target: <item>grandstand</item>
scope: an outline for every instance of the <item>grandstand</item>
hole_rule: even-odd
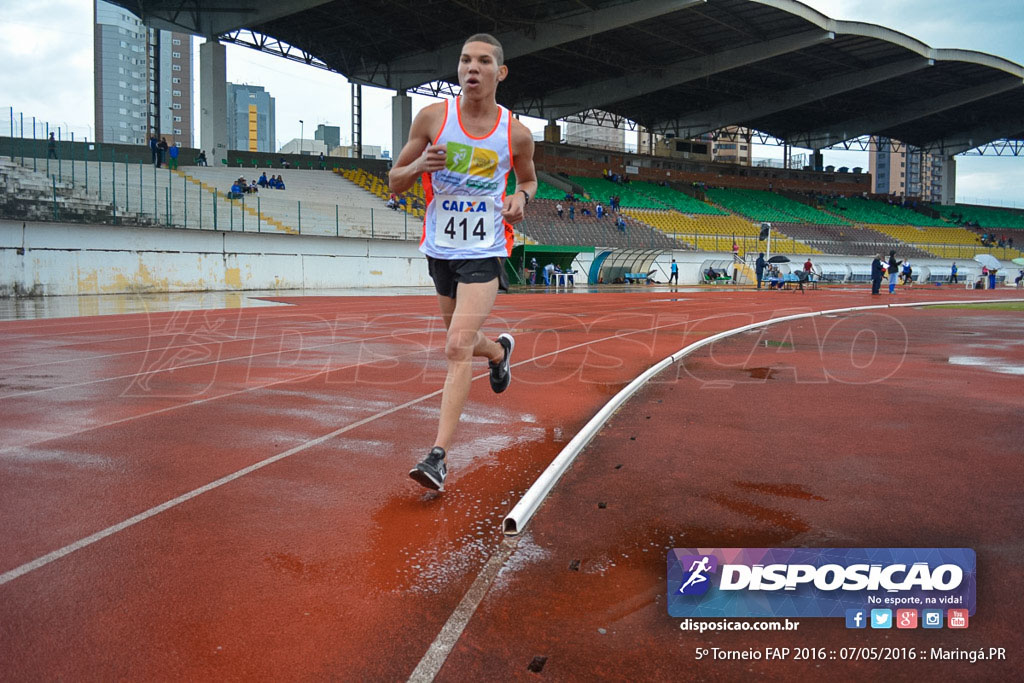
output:
[[[574,221],[569,219],[567,210],[560,219],[555,208],[557,201],[541,199],[531,203],[531,208],[518,228],[530,238],[542,244],[559,245],[582,245],[606,247],[639,248],[659,248],[669,250],[692,248],[630,216],[625,211],[627,225],[625,231],[616,229],[614,217],[596,218],[593,204],[578,203]],[[591,216],[582,215],[582,209],[585,205],[591,211]]]
[[[696,215],[727,215],[727,213],[714,205],[669,187],[642,181],[630,182],[631,189],[683,214]]]
[[[1024,230],[1024,213],[1007,209],[969,205],[956,204],[947,206],[932,203],[931,208],[953,223],[974,223],[983,228],[1019,230]]]
[[[734,239],[740,248],[740,255],[760,250],[765,243],[758,244],[758,237],[760,226],[740,217],[731,215],[697,215],[689,217],[674,211],[624,208],[622,212],[634,219],[695,246],[700,251],[731,251]],[[791,253],[804,254],[821,253],[814,247],[803,243],[788,234],[784,234],[776,230],[772,239]]]
[[[914,246],[926,252],[930,255],[942,258],[970,258],[979,253],[988,253],[1000,259],[1018,258],[1022,256],[1021,250],[1015,249],[982,246],[980,237],[975,233],[960,227],[920,228],[909,225],[875,225],[870,227],[889,235],[904,244]]]
[[[892,249],[897,249],[903,255],[909,258],[927,258],[931,255],[922,249],[905,245],[889,234],[864,226],[806,225],[789,224],[785,226],[786,233],[826,254],[872,256],[877,253],[885,254]]]
[[[741,214],[755,221],[763,221],[777,223],[804,223],[826,225],[849,225],[847,221],[814,208],[785,196],[770,191],[720,188],[707,190],[707,195],[710,200],[734,213]]]
[[[939,218],[935,218],[900,205],[858,197],[849,198],[841,197],[833,197],[828,200],[829,210],[837,215],[841,215],[851,222],[873,225],[880,225],[934,227],[942,227],[949,224]]]

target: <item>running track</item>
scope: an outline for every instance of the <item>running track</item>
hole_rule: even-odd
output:
[[[697,642],[663,612],[664,581],[651,572],[671,545],[684,545],[667,521],[678,505],[699,496],[721,514],[746,514],[746,523],[687,526],[694,545],[914,545],[918,524],[938,524],[938,507],[921,502],[900,538],[836,521],[856,494],[828,477],[830,448],[865,458],[855,417],[836,430],[828,420],[863,409],[862,386],[933,398],[954,393],[950,368],[908,364],[880,382],[807,384],[830,395],[797,400],[772,436],[782,449],[800,449],[810,432],[828,443],[786,465],[801,494],[831,500],[822,516],[778,510],[735,482],[756,484],[758,464],[728,410],[752,415],[766,399],[723,390],[698,420],[664,406],[707,404],[706,378],[682,377],[651,390],[674,394],[634,398],[609,427],[654,445],[600,437],[583,456],[629,461],[641,478],[618,490],[579,464],[567,475],[522,542],[502,541],[500,520],[563,446],[610,397],[644,369],[694,340],[743,324],[805,311],[890,302],[861,291],[644,293],[500,296],[487,333],[511,329],[517,340],[513,388],[499,397],[490,392],[481,366],[450,460],[449,490],[441,496],[419,488],[405,476],[433,439],[444,371],[443,332],[433,297],[277,299],[281,307],[11,322],[0,324],[0,542],[0,646],[8,679],[405,679],[413,672],[485,567],[501,569],[447,661],[441,660],[439,678],[526,677],[532,656],[550,655],[548,677],[670,677],[693,663],[687,648]],[[621,554],[645,541],[654,563],[617,562],[601,575],[621,577],[600,590],[608,605],[571,582],[560,561]],[[997,431],[1021,444],[1018,392],[1016,430],[997,414],[993,423],[958,422],[955,435],[970,445]],[[981,487],[999,482],[1020,511],[1020,471],[1004,461],[973,473]],[[923,289],[893,297],[900,302],[991,297],[991,293]],[[623,500],[620,507],[574,509],[588,486],[604,486],[600,497]],[[905,464],[893,478],[927,486],[936,480]],[[631,639],[614,645],[599,639],[620,623],[629,624]],[[940,403],[923,424],[942,424],[960,404]],[[706,371],[771,368],[773,364],[722,364],[714,356]],[[606,633],[572,630],[594,609]],[[912,343],[949,349],[959,339],[925,336]],[[651,450],[696,432],[693,448]],[[893,420],[902,402],[881,413],[891,430],[911,419]],[[630,412],[645,399],[663,407],[641,416]],[[773,513],[750,514],[748,493]],[[796,379],[773,388],[811,393]],[[893,318],[927,315],[913,309],[890,309]],[[1002,522],[1020,526],[1019,513],[1005,512]],[[1020,542],[1008,539],[1010,556],[1020,559]],[[725,668],[705,670],[701,677],[729,676]],[[654,518],[641,502],[661,500]],[[978,384],[1009,381],[990,372]],[[986,370],[967,366],[955,370],[973,376]]]

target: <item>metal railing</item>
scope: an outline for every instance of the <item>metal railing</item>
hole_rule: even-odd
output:
[[[210,230],[278,233],[397,240],[419,239],[421,219],[404,212],[384,207],[352,206],[313,198],[297,199],[294,191],[269,189],[253,194],[233,195],[228,188],[214,188],[189,174],[190,165],[177,171],[151,164],[149,147],[103,144],[75,138],[75,132],[33,119],[27,123],[10,108],[10,137],[0,137],[0,159],[9,160],[16,168],[7,173],[9,186],[0,202],[0,216],[71,222],[88,222]],[[22,191],[14,192],[15,183]]]

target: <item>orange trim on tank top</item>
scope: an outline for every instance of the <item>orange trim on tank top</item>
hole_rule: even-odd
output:
[[[477,137],[470,134],[463,125],[461,119],[461,112],[459,106],[459,100],[455,98],[455,105],[459,127],[464,135],[473,140],[484,140],[490,137],[500,125],[502,116],[500,104],[498,106],[498,114],[494,126],[488,133],[481,137]]]
[[[438,142],[445,128],[448,116],[448,107],[446,103],[444,113],[444,117],[440,128],[436,135],[433,138],[432,144],[436,145]]]

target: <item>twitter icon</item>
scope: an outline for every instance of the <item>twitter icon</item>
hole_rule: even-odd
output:
[[[871,609],[871,627],[877,629],[892,629],[892,611],[889,609]]]

